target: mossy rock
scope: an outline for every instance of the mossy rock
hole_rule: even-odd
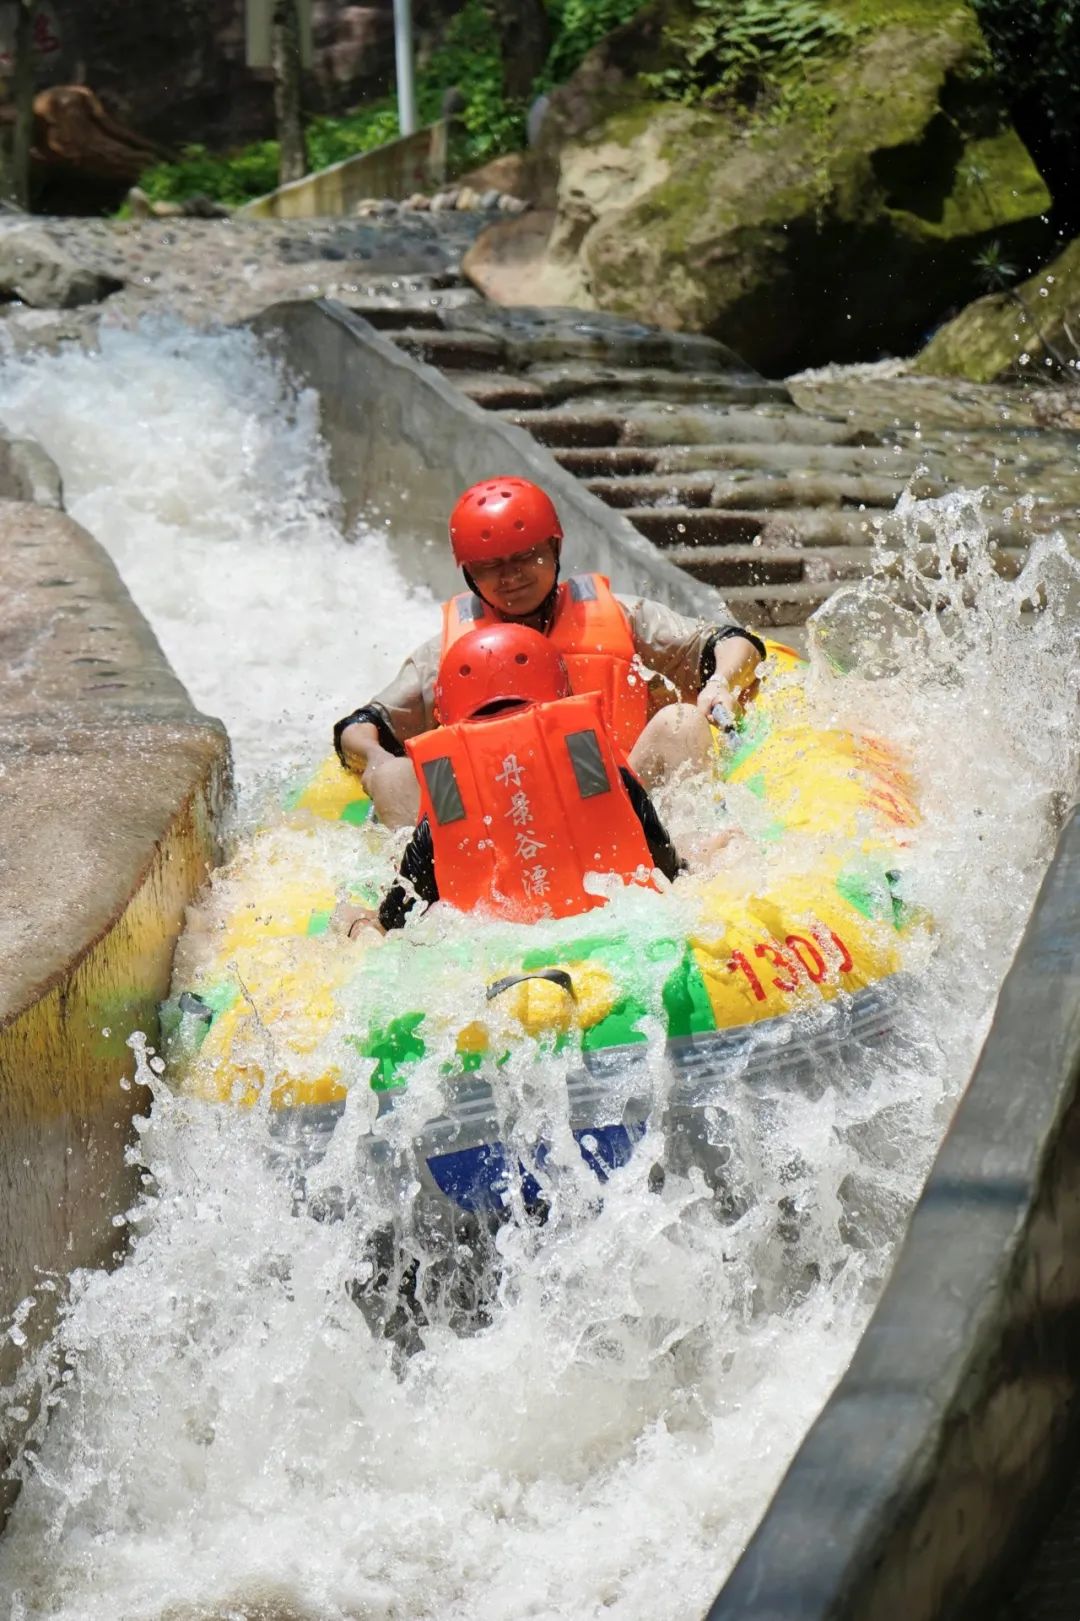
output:
[[[979,383],[1024,377],[1036,381],[1059,381],[1066,367],[1076,378],[1080,357],[1080,242],[1075,240],[1046,267],[1015,288],[978,299],[940,329],[919,356],[914,369],[927,374],[962,377]]]
[[[686,105],[656,97],[656,64],[669,61],[671,30],[686,23],[688,6],[660,0],[592,54],[569,85],[555,95],[544,143],[557,218],[546,252],[551,263],[578,276],[578,302],[671,327],[704,331],[724,340],[756,366],[775,374],[801,366],[913,351],[944,312],[971,298],[979,287],[976,257],[993,240],[1018,263],[1034,264],[1045,250],[1048,192],[1002,107],[973,10],[957,0],[828,0],[832,31],[817,50],[763,78],[749,99],[729,89]],[[774,0],[779,6],[808,8],[808,0]]]

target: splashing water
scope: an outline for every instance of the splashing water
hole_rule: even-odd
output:
[[[702,1609],[733,1563],[798,1442],[849,1359],[978,1044],[1053,838],[1053,807],[1075,778],[1077,650],[1067,611],[1078,571],[1059,542],[1039,543],[1020,582],[996,578],[974,499],[911,506],[912,528],[937,536],[883,562],[882,578],[840,594],[822,615],[806,689],[818,725],[868,725],[911,750],[926,816],[911,853],[907,898],[935,915],[936,933],[914,937],[908,967],[918,972],[903,1042],[808,1090],[731,1096],[734,1132],[755,1196],[724,1218],[698,1175],[649,1176],[663,1145],[649,1140],[601,1191],[566,1138],[560,1059],[506,1066],[507,1130],[552,1141],[547,1221],[538,1226],[519,1202],[495,1239],[470,1333],[458,1333],[453,1277],[439,1307],[437,1250],[414,1233],[435,1303],[408,1356],[372,1329],[349,1295],[410,1179],[409,1132],[440,1097],[439,1053],[421,1063],[389,1138],[401,1157],[389,1182],[355,1169],[373,1114],[365,1061],[353,1058],[347,1107],[307,1197],[345,1185],[353,1197],[339,1220],[315,1220],[269,1148],[268,1111],[209,1107],[173,1090],[140,1055],[156,1104],[139,1131],[147,1197],[126,1216],[136,1242],[122,1269],[76,1278],[60,1331],[11,1403],[42,1383],[56,1404],[47,1435],[40,1435],[0,1561],[0,1606],[21,1621],[224,1621],[224,1617],[321,1618],[687,1617]],[[62,466],[74,511],[107,544],[193,695],[228,719],[245,776],[322,751],[329,720],[376,686],[398,653],[434,628],[434,603],[405,594],[376,535],[347,545],[338,534],[311,400],[295,400],[247,335],[157,337],[107,334],[100,357],[69,355],[7,367],[0,381],[0,414],[40,437]],[[275,861],[342,863],[351,831],[278,826],[271,837]],[[608,916],[640,941],[670,898],[622,896]],[[700,818],[700,794],[685,786],[670,792],[664,810],[677,831]],[[204,910],[212,918],[235,900],[236,869],[219,877]],[[351,612],[360,568],[371,630]],[[648,1084],[665,1085],[655,1025]],[[368,873],[387,873],[392,852],[373,845]],[[461,1230],[443,1241],[455,1260],[476,1236]],[[786,851],[772,846],[761,859],[781,871]],[[1043,585],[1045,612],[1024,610]]]
[[[228,726],[240,781],[323,755],[332,722],[383,684],[406,650],[432,631],[436,616],[430,596],[407,587],[389,558],[383,536],[367,528],[343,546],[335,494],[318,439],[317,400],[310,391],[292,392],[247,331],[208,341],[182,327],[149,323],[139,332],[103,327],[100,350],[6,365],[0,395],[0,421],[39,440],[62,468],[66,509],[105,545],[196,703]]]

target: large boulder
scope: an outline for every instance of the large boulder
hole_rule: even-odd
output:
[[[1069,372],[1075,380],[1080,363],[1080,240],[1075,240],[1053,261],[1024,283],[980,298],[939,329],[917,359],[915,370],[930,374],[963,377],[979,383],[1017,378],[1057,381]]]
[[[34,307],[69,308],[101,300],[122,286],[121,281],[77,263],[40,225],[20,222],[5,225],[0,231],[0,299],[15,298]]]
[[[734,77],[690,90],[691,101],[669,100],[689,71],[684,35],[693,15],[681,0],[659,0],[590,54],[572,81],[552,96],[538,154],[556,219],[543,249],[525,266],[518,237],[513,263],[521,286],[558,283],[563,301],[717,335],[766,372],[913,350],[934,322],[978,291],[977,255],[994,239],[1020,263],[1035,264],[1045,239],[1046,188],[1003,110],[975,16],[964,0],[832,0],[820,38],[811,27],[797,49],[776,56],[758,80]],[[787,12],[804,23],[810,7],[789,0],[763,0],[778,39]],[[490,237],[476,254],[490,264],[500,256]]]

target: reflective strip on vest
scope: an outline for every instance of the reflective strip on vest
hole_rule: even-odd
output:
[[[469,623],[483,619],[486,611],[482,599],[474,593],[461,594],[453,600],[458,619],[461,623]]]
[[[417,773],[421,810],[431,829],[435,874],[441,899],[465,911],[476,907],[518,921],[573,915],[605,904],[605,897],[585,885],[590,873],[614,874],[626,883],[649,883],[653,863],[646,836],[620,774],[623,759],[606,728],[601,694],[588,692],[488,719],[440,727],[405,742]]]
[[[596,732],[590,728],[567,734],[565,740],[578,788],[583,800],[611,792],[611,785],[603,760]]]
[[[441,826],[465,819],[466,814],[452,762],[447,755],[423,763],[422,769],[435,818]]]
[[[597,585],[591,575],[571,576],[567,581],[572,600],[576,602],[589,601],[594,601],[598,599]]]

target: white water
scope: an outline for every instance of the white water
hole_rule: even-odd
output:
[[[437,1324],[407,1360],[371,1332],[345,1293],[367,1234],[388,1212],[378,1187],[361,1184],[359,1207],[338,1223],[294,1213],[289,1190],[265,1157],[265,1119],[185,1102],[160,1083],[139,1153],[153,1173],[131,1257],[118,1272],[79,1278],[51,1362],[56,1409],[0,1552],[0,1612],[15,1621],[195,1621],[196,1617],[334,1618],[685,1617],[700,1613],[723,1580],[813,1416],[846,1364],[977,1047],[1052,841],[1050,798],[1074,779],[1076,643],[1054,613],[1021,621],[1022,592],[983,570],[977,523],[956,500],[935,512],[941,535],[968,546],[975,608],[961,620],[900,617],[869,590],[850,595],[833,609],[829,646],[851,645],[853,620],[905,655],[871,681],[815,673],[812,697],[822,717],[865,720],[914,750],[927,816],[914,853],[909,899],[936,914],[939,934],[915,940],[909,966],[922,972],[903,1052],[871,1059],[812,1098],[779,1093],[748,1109],[737,1125],[759,1198],[737,1221],[722,1223],[701,1183],[671,1177],[660,1195],[646,1185],[650,1156],[641,1152],[603,1191],[567,1156],[548,1224],[504,1228],[490,1325],[465,1336]],[[310,401],[290,411],[281,384],[245,336],[108,335],[102,353],[7,365],[0,379],[0,416],[39,437],[63,467],[71,510],[107,544],[194,698],[229,722],[244,779],[323,753],[331,720],[363,697],[434,624],[434,603],[403,592],[377,535],[347,546],[337,534]],[[327,1177],[348,1173],[369,1105],[360,1083],[334,1140]],[[546,1098],[515,1072],[506,1087],[532,1118],[551,1113],[560,1075],[554,1062]],[[1051,546],[1031,567],[1067,584],[1070,564]],[[420,1109],[439,1083],[434,1064],[409,1087]],[[672,822],[688,819],[687,800],[672,796]]]

